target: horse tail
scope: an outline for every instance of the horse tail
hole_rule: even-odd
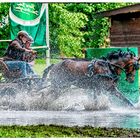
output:
[[[46,68],[43,72],[42,81],[46,81],[44,80],[46,79],[49,72],[52,68],[54,65],[55,64],[52,64]]]

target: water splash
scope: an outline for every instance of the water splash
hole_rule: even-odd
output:
[[[50,110],[71,110],[69,111],[78,110],[100,110],[109,109],[109,101],[107,97],[108,96],[102,95],[100,95],[95,98],[93,97],[95,96],[90,94],[92,93],[83,89],[75,88],[70,88],[70,89],[65,92],[64,92],[55,100],[48,106],[49,111]]]
[[[63,111],[75,111],[83,110],[87,111],[92,110],[106,110],[110,109],[110,102],[107,96],[103,93],[98,94],[93,92],[93,91],[81,89],[82,88],[71,87],[70,89],[66,90],[58,95],[59,94],[51,93],[50,93],[48,88],[46,88],[37,92],[35,91],[30,92],[26,91],[24,92],[17,89],[13,89],[12,87],[8,87],[6,91],[5,88],[4,88],[0,90],[1,94],[0,95],[0,110],[33,110],[31,111],[38,110],[44,110]]]
[[[49,86],[37,92],[36,90],[29,92],[27,91],[29,90],[19,90],[18,88],[14,88],[12,87],[17,87],[12,85],[5,86],[1,86],[0,91],[0,110],[18,110],[39,111],[43,110],[56,111],[85,111],[106,110],[111,110],[115,108],[119,108],[122,107],[123,102],[122,102],[116,97],[105,91],[101,90],[96,91],[79,88],[72,86],[68,89],[62,91],[64,92],[56,93],[55,91],[51,92]],[[140,109],[140,102],[135,105],[136,109]],[[127,108],[126,107],[125,104],[123,107]]]
[[[140,96],[138,100],[139,101],[135,104],[135,108],[138,110],[140,110]]]

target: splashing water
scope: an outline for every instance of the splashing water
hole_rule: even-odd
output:
[[[28,90],[23,90],[23,91],[16,88],[13,88],[13,83],[12,85],[6,86],[2,86],[0,89],[0,110],[14,110],[19,111],[17,110],[32,111],[39,111],[43,110],[54,111],[88,111],[105,110],[109,110],[120,107],[118,103],[121,102],[121,101],[107,92],[105,91],[101,91],[100,93],[96,91],[81,89],[83,88],[78,88],[74,86],[72,86],[68,89],[63,91],[64,92],[59,93],[59,95],[54,92],[53,93],[49,92],[49,88],[45,88],[37,92],[36,91],[28,92]],[[140,102],[135,105],[138,110],[140,107]]]
[[[93,96],[95,95],[90,95],[87,91],[83,89],[72,88],[63,93],[56,99],[50,104],[48,105],[48,109],[51,110],[68,110],[72,111],[77,110],[100,110],[109,109],[109,101],[107,97],[108,96],[102,95],[100,95],[95,98]]]
[[[140,118],[139,110],[140,108],[140,102],[136,104],[136,109],[134,110],[127,109],[124,105],[124,109],[113,101],[118,102],[116,97],[111,99],[112,95],[106,92],[99,93],[95,91],[94,92],[90,90],[85,90],[81,88],[77,88],[72,85],[70,89],[66,90],[58,95],[49,92],[49,88],[45,88],[37,92],[35,91],[30,92],[26,91],[22,91],[17,89],[11,86],[7,87],[0,88],[0,115],[1,120],[0,125],[10,125],[17,124],[15,125],[46,124],[54,124],[70,126],[79,126],[90,125],[96,127],[109,127],[114,128],[112,127],[129,128],[139,128]]]
[[[57,95],[54,92],[53,94],[48,92],[48,89],[46,88],[37,92],[34,91],[30,92],[26,91],[24,92],[17,89],[13,89],[12,87],[6,87],[8,88],[3,87],[3,90],[1,87],[0,102],[0,110],[37,110],[46,110],[61,111],[65,111],[84,110],[108,110],[110,107],[110,102],[107,95],[101,93],[95,97],[95,93],[90,91],[91,90],[86,90],[74,87],[72,87],[69,89]]]

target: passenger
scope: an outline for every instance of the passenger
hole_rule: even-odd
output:
[[[18,32],[17,36],[14,40],[10,42],[5,54],[4,60],[8,67],[10,71],[16,70],[17,69],[21,71],[21,77],[34,76],[36,76],[35,72],[33,70],[28,62],[30,62],[34,60],[36,56],[36,52],[31,49],[31,47],[30,47],[33,42],[33,38],[30,36],[29,35],[26,31],[22,31]]]

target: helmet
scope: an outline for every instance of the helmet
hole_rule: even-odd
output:
[[[28,40],[29,42],[33,43],[34,42],[32,37],[25,31],[19,31],[17,35],[18,37],[23,36],[25,36]]]

